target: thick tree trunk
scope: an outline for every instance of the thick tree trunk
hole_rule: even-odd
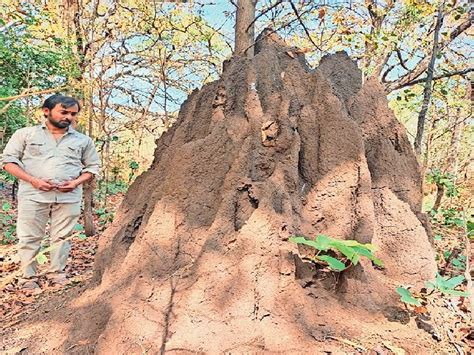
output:
[[[245,56],[251,59],[254,55],[254,44],[255,34],[253,22],[255,18],[255,12],[257,0],[238,0],[237,5],[235,32],[235,48],[234,55]]]

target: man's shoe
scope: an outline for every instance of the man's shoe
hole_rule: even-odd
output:
[[[61,273],[59,272],[57,273],[50,273],[46,275],[48,280],[54,285],[58,285],[63,286],[68,285],[70,282],[65,273]]]
[[[19,282],[20,289],[24,291],[31,291],[35,292],[37,291],[41,291],[41,289],[36,279],[20,279]]]

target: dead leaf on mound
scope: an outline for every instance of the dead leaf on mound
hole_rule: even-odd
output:
[[[337,337],[331,336],[329,336],[326,338],[338,341],[342,343],[350,346],[355,348],[357,350],[367,352],[365,351],[369,351],[364,347],[363,346],[349,340]]]
[[[406,353],[404,349],[403,348],[397,347],[393,345],[388,341],[384,341],[382,342],[384,346],[395,354],[398,355],[405,355]]]
[[[18,347],[11,348],[7,350],[4,354],[14,354],[16,355],[25,354],[29,353],[27,351],[28,348],[23,346],[16,346]]]

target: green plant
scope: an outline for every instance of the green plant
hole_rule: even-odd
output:
[[[445,209],[441,209],[438,211],[433,210],[430,212],[433,222],[439,223],[444,225],[448,227],[454,227],[452,226],[460,227],[464,227],[464,221],[461,217],[459,213],[458,209],[452,207]]]
[[[396,291],[401,297],[401,299],[400,300],[406,304],[417,306],[421,306],[421,302],[416,298],[415,298],[407,288],[403,287],[398,287],[397,289],[396,287]]]
[[[459,255],[456,257],[451,259],[451,261],[450,261],[453,266],[458,269],[465,270],[466,266],[466,256],[464,255]],[[448,260],[451,256],[452,252],[448,250],[446,250],[443,252],[443,256],[445,260]]]
[[[76,224],[74,228],[74,231],[79,232],[77,236],[79,240],[85,240],[87,237],[85,233],[84,232],[84,226],[80,224]]]
[[[469,219],[466,223],[467,233],[468,238],[473,239],[474,239],[474,222],[470,220]]]
[[[455,184],[455,178],[454,174],[450,173],[442,173],[438,168],[432,170],[426,175],[426,179],[428,183],[434,183],[438,186],[443,186],[446,192],[446,196],[451,197],[455,197],[459,195],[459,192]]]
[[[11,213],[12,206],[9,202],[5,201],[1,204],[0,215],[0,229],[2,232],[1,244],[8,244],[12,243],[16,241],[16,225],[13,217]]]
[[[456,276],[452,278],[444,277],[437,273],[434,281],[430,281],[426,283],[427,289],[432,290],[437,290],[446,295],[459,296],[468,297],[470,292],[455,290],[455,288],[462,284],[465,280],[464,276],[460,275]]]
[[[113,221],[115,213],[113,212],[106,211],[108,210],[104,208],[98,208],[100,209],[96,209],[95,213],[99,218],[99,224],[104,225]]]
[[[383,267],[382,261],[375,257],[374,254],[376,247],[371,244],[363,244],[353,240],[340,240],[329,237],[325,235],[319,235],[313,240],[306,239],[304,236],[295,236],[288,239],[292,242],[309,246],[317,250],[317,254],[311,259],[317,263],[326,263],[333,271],[342,271],[352,265],[356,265],[359,261],[361,257],[365,257],[372,261],[377,266]]]

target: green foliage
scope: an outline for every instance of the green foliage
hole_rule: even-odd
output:
[[[315,262],[321,261],[327,263],[332,270],[337,271],[342,271],[352,264],[353,265],[357,264],[362,256],[367,258],[379,267],[383,267],[383,263],[377,258],[373,254],[377,248],[371,244],[363,244],[353,240],[339,240],[323,235],[319,235],[313,240],[309,240],[302,236],[295,236],[288,239],[292,242],[309,246],[317,250],[317,254],[314,258]],[[342,261],[327,253],[330,251],[335,252],[337,256],[341,255]],[[348,261],[349,265],[346,265]]]
[[[24,11],[31,12],[25,17],[21,16],[15,24],[0,33],[0,83],[0,97],[8,97],[23,94],[25,90],[30,91],[59,87],[67,84],[70,78],[77,77],[79,71],[76,59],[71,48],[53,36],[46,36],[40,39],[32,30],[48,19],[40,10],[26,7]],[[4,131],[3,142],[4,144],[14,131],[27,125],[31,114],[28,103],[31,98],[12,102],[0,101],[0,131]],[[2,109],[7,105],[9,105],[7,109]]]
[[[432,170],[426,175],[426,179],[428,183],[434,183],[438,186],[442,186],[445,188],[446,196],[449,197],[455,197],[459,196],[459,191],[455,184],[455,178],[454,174],[450,173],[442,173],[438,168]]]
[[[99,180],[98,183],[98,188],[94,191],[95,197],[98,200],[102,200],[107,196],[115,195],[121,193],[125,193],[128,189],[129,185],[125,182],[121,180],[116,180],[108,182],[108,183],[103,180]]]
[[[473,239],[474,239],[474,221],[469,220],[466,224],[468,236],[468,238]]]
[[[43,253],[45,252],[41,252],[37,254],[36,259],[37,263],[41,265],[45,264],[48,260],[47,256]]]
[[[80,232],[77,236],[78,239],[83,240],[87,239],[87,236],[83,233],[84,229],[84,226],[80,224],[76,224],[73,231]]]
[[[104,225],[112,222],[114,218],[115,214],[116,213],[106,210],[108,209],[102,208],[100,208],[95,210],[96,215],[99,217],[99,224]]]
[[[131,161],[129,164],[129,167],[133,170],[135,170],[139,168],[139,163],[135,161]]]
[[[452,207],[445,209],[441,209],[438,211],[433,210],[430,212],[433,222],[439,223],[447,227],[464,227],[464,221],[459,212],[457,208]]]
[[[11,212],[12,207],[10,203],[5,201],[1,203],[0,218],[0,222],[1,240],[1,244],[8,244],[12,243],[16,241],[16,226],[14,218]]]
[[[452,258],[451,261],[450,261],[453,266],[454,267],[458,269],[465,270],[466,266],[466,256],[464,255],[459,255],[455,258]],[[446,250],[443,252],[443,256],[445,260],[448,260],[451,256],[452,252],[448,250]]]
[[[407,304],[417,306],[421,306],[421,304],[419,300],[412,296],[411,292],[406,288],[402,287],[398,287],[396,290],[396,291],[401,297],[401,301]]]
[[[5,186],[5,182],[11,184],[13,184],[17,179],[12,175],[3,170],[0,170],[0,188],[4,188]]]
[[[469,297],[469,292],[460,291],[454,289],[463,283],[465,279],[464,276],[460,275],[450,278],[441,276],[438,272],[434,281],[430,281],[426,283],[426,288],[437,290],[446,295]]]

